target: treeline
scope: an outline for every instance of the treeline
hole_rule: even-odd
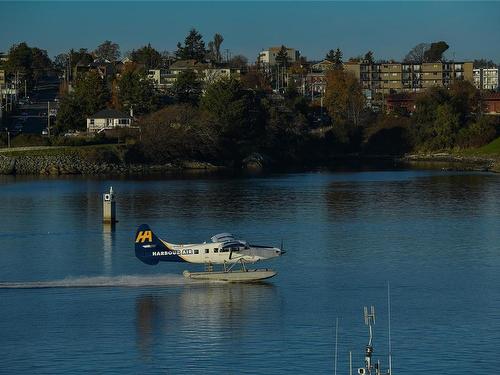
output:
[[[132,63],[126,64],[120,74],[104,78],[94,70],[71,79],[71,90],[68,85],[61,87],[61,99],[55,131],[61,135],[71,129],[85,130],[86,117],[107,107],[127,111],[132,108],[140,130],[132,140],[128,134],[131,154],[136,161],[162,163],[188,159],[213,162],[219,164],[236,165],[255,154],[274,163],[289,164],[326,162],[339,156],[352,155],[396,155],[416,151],[433,151],[482,146],[498,136],[498,120],[483,115],[480,94],[469,82],[460,81],[447,88],[433,88],[415,97],[415,110],[410,112],[397,108],[391,113],[386,113],[384,106],[380,112],[368,107],[362,88],[356,77],[343,69],[343,58],[341,49],[329,51],[326,57],[335,64],[327,74],[326,93],[322,99],[305,96],[302,87],[296,87],[291,79],[279,92],[273,92],[274,79],[285,81],[285,74],[279,77],[258,66],[251,66],[239,79],[223,78],[210,81],[204,80],[191,69],[178,74],[172,88],[166,92],[157,92],[147,77],[147,69],[170,63],[169,59],[192,59],[222,64],[224,59],[221,52],[222,35],[216,34],[206,47],[201,34],[192,29],[183,43],[179,43],[174,56],[160,53],[148,45],[129,53]],[[112,61],[120,56],[119,46],[107,40],[91,53],[83,49],[56,58],[54,66],[67,74],[78,63],[91,63],[95,57]],[[425,61],[441,57],[448,46],[443,41],[419,47],[414,53]],[[284,46],[275,60],[291,74],[308,72],[304,59],[290,65]],[[39,71],[33,67],[40,53],[26,46],[31,52],[18,55],[26,57],[33,72]],[[238,57],[231,63],[247,65],[245,59]],[[373,52],[358,58],[373,61]],[[16,57],[17,64],[24,60]],[[27,50],[21,45],[20,51]]]

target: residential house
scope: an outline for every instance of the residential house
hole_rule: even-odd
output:
[[[330,61],[325,59],[325,60],[319,62],[312,65],[311,68],[313,72],[325,72],[334,68],[335,64],[334,63]]]
[[[116,71],[114,65],[110,61],[103,59],[97,59],[88,64],[80,62],[77,63],[74,69],[74,77],[77,77],[79,75],[94,71],[98,73],[101,79],[106,79],[114,76]]]
[[[482,98],[483,106],[484,113],[490,115],[500,115],[500,93],[496,92],[497,93],[489,93]]]
[[[130,127],[133,121],[133,117],[126,113],[112,109],[104,109],[87,118],[87,133],[98,133],[104,130],[108,130],[112,129]]]

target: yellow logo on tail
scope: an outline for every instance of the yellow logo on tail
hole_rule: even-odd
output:
[[[142,243],[146,241],[148,242],[152,242],[152,231],[141,231],[137,234],[136,241],[134,242],[138,243],[140,242]]]

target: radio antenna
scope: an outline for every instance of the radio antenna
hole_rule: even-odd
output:
[[[388,338],[389,358],[389,375],[392,375],[392,358],[391,337],[391,310],[390,289],[390,284],[388,280],[387,285],[387,290],[388,310]]]

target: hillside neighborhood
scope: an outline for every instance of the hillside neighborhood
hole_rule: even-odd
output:
[[[478,57],[469,61],[457,61],[446,58],[447,42],[419,43],[400,61],[378,59],[371,50],[360,56],[345,58],[340,48],[328,50],[322,60],[309,60],[297,49],[282,45],[262,49],[253,60],[239,54],[234,56],[222,48],[224,37],[218,33],[206,44],[198,30],[192,29],[174,52],[160,52],[149,44],[122,55],[116,42],[106,41],[91,51],[83,48],[58,55],[51,59],[44,50],[21,43],[12,46],[9,51],[0,55],[0,115],[3,131],[0,142],[4,146],[21,145],[86,144],[105,138],[111,142],[125,140],[142,158],[159,163],[181,158],[221,162],[237,162],[254,153],[265,155],[273,159],[316,160],[347,153],[398,154],[414,150],[442,150],[483,146],[497,137],[500,111],[499,68],[495,63]]]

